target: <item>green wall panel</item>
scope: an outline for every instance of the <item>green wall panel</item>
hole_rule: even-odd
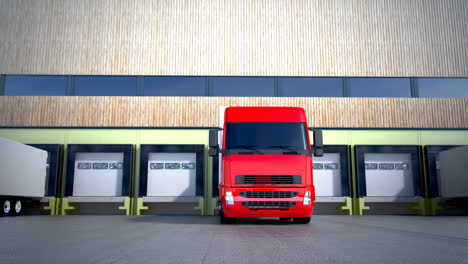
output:
[[[323,130],[323,140],[324,144],[333,145],[348,145],[350,141],[350,132],[347,130]],[[309,134],[311,140],[311,144],[313,144],[312,140],[313,138],[313,134],[311,131]]]
[[[0,137],[4,137],[24,143],[49,144],[150,144],[208,144],[208,130],[179,130],[163,129],[157,130],[141,129],[0,129]],[[352,145],[359,144],[413,144],[428,145],[443,144],[447,145],[452,144],[468,144],[468,130],[360,130],[324,130],[324,144],[348,144]],[[310,135],[312,139],[312,133]]]
[[[350,130],[351,145],[400,145],[417,145],[419,141],[418,131],[410,130]]]
[[[137,130],[129,129],[70,129],[68,133],[68,144],[135,144],[137,139]]]
[[[421,131],[420,142],[421,145],[468,145],[468,130],[454,130],[452,131]]]
[[[180,130],[163,129],[159,130],[139,130],[139,144],[204,144],[208,145],[208,130]]]
[[[65,129],[0,129],[0,137],[2,137],[17,141],[18,142],[29,144],[66,144],[67,130]]]
[[[343,144],[354,145],[362,144],[371,145],[397,145],[401,144],[408,145],[437,145],[468,144],[468,130],[323,130],[323,136],[324,144],[337,145]],[[308,133],[312,141],[313,136],[312,132]]]

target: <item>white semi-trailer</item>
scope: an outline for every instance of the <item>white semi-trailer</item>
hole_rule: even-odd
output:
[[[0,138],[0,204],[2,207],[0,214],[2,216],[12,216],[22,214],[27,201],[37,201],[44,197],[46,193],[47,169],[47,163],[48,155],[47,151],[42,150],[4,138]]]

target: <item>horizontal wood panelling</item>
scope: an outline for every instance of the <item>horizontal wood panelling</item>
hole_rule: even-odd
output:
[[[73,0],[0,0],[0,73],[13,74],[137,75],[203,75],[260,76],[452,76],[468,77],[468,0],[254,0]]]
[[[359,128],[468,128],[468,99],[462,98],[447,99],[439,98],[325,98],[247,97],[77,97],[55,97],[1,96],[0,101],[0,127],[144,127],[218,127],[218,115],[220,106],[298,106],[306,109],[310,126],[314,127]]]

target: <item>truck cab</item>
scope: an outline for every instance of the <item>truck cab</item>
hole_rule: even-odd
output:
[[[225,109],[222,133],[222,143],[218,144],[218,130],[210,131],[210,156],[215,156],[221,154],[221,176],[219,188],[219,213],[222,224],[233,222],[235,218],[250,217],[278,217],[285,220],[293,219],[296,223],[308,223],[312,214],[315,200],[315,189],[313,183],[313,176],[312,155],[322,155],[321,131],[314,131],[314,152],[311,148],[306,117],[304,109],[296,107],[229,107]]]

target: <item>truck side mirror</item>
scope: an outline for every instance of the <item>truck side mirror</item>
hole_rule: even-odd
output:
[[[218,130],[210,130],[209,133],[209,147],[212,148],[218,147]]]
[[[210,148],[209,151],[209,156],[214,157],[216,157],[219,153],[218,149],[216,148]]]
[[[219,154],[218,135],[218,130],[210,130],[209,133],[209,156],[213,157],[218,155]]]
[[[321,130],[313,130],[313,138],[314,146],[313,150],[314,152],[314,156],[318,157],[322,157],[324,153],[323,144],[323,134]]]

